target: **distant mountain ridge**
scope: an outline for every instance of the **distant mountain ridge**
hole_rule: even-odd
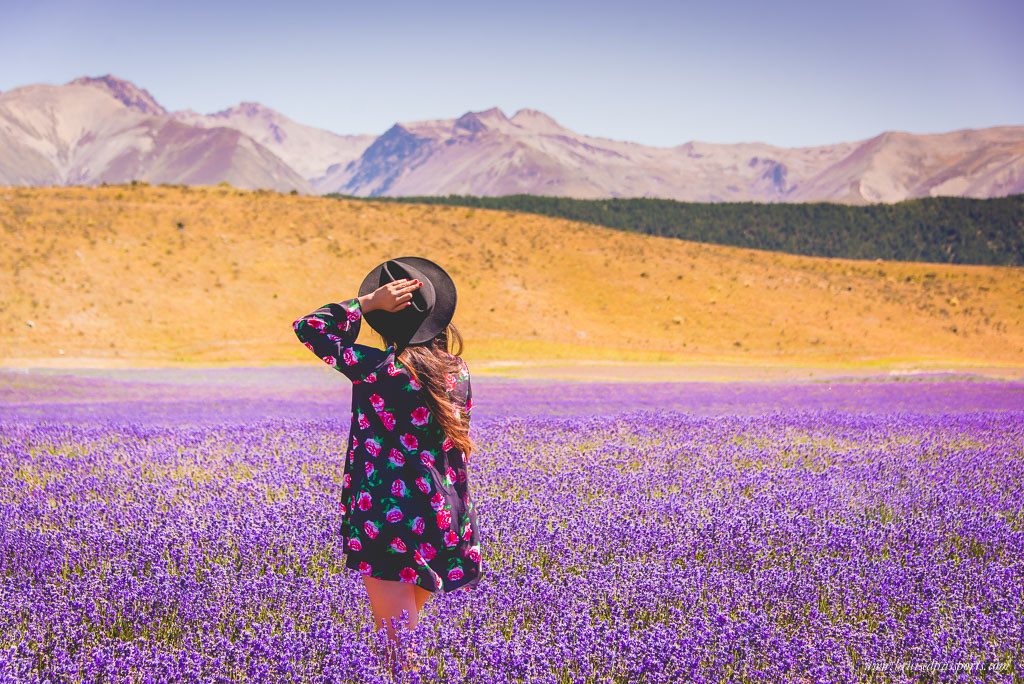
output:
[[[135,179],[174,184],[215,184],[224,180],[238,187],[369,196],[530,194],[588,199],[642,197],[698,202],[833,202],[849,204],[889,203],[929,196],[1000,197],[1024,192],[1024,126],[1004,126],[922,135],[891,131],[864,140],[812,147],[786,148],[760,143],[715,144],[692,141],[673,147],[656,147],[577,134],[541,111],[521,108],[510,119],[497,107],[452,118],[395,124],[380,135],[342,135],[300,124],[259,103],[247,102],[206,116],[190,110],[169,112],[147,91],[127,81],[110,76],[78,78],[63,86],[31,85],[0,93],[0,185],[94,184]]]
[[[212,185],[224,181],[240,187],[257,187],[314,192],[308,182],[274,154],[239,131],[227,127],[206,129],[180,122],[168,114],[147,92],[108,76],[100,79],[79,79],[63,86],[32,85],[0,93],[0,185],[57,185],[119,183],[135,179],[180,184]]]
[[[240,131],[271,151],[315,187],[317,178],[327,175],[330,166],[355,160],[378,136],[370,135],[345,136],[296,123],[277,112],[258,103],[244,102],[236,106],[210,115],[202,115],[190,110],[175,112],[171,116],[187,124],[204,128],[227,127]]]

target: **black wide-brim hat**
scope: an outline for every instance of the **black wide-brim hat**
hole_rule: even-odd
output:
[[[392,259],[380,264],[368,273],[359,288],[359,296],[370,294],[380,287],[390,282],[406,278],[418,280],[424,284],[412,292],[411,305],[394,312],[378,309],[364,313],[364,318],[369,325],[386,339],[393,341],[400,347],[428,342],[446,329],[453,317],[456,306],[457,296],[455,285],[448,273],[436,263],[421,257],[408,256]]]

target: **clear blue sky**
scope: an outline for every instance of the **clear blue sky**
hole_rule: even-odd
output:
[[[521,0],[514,2],[348,2],[177,1],[164,3],[33,0],[7,3],[0,14],[0,91],[32,83],[62,84],[79,76],[112,73],[150,91],[168,110],[191,108],[207,114],[248,100],[263,103],[300,122],[342,133],[381,133],[396,122],[452,117],[497,106],[510,116],[520,108],[539,109],[579,133],[662,146],[678,145],[691,140],[720,143],[760,141],[789,147],[864,139],[888,130],[928,133],[1024,123],[1024,3],[1019,0],[889,0],[770,2],[748,0],[572,2]]]

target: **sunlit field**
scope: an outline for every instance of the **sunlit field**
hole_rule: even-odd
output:
[[[454,321],[466,338],[466,361],[479,371],[478,361],[593,361],[692,364],[728,360],[745,364],[876,365],[912,361],[961,368],[979,364],[1024,368],[1024,268],[815,258],[636,234],[577,222],[509,211],[335,199],[223,188],[141,186],[0,188],[0,231],[6,246],[0,255],[0,366],[45,366],[70,358],[112,365],[240,365],[307,363],[308,351],[295,343],[289,322],[319,306],[351,296],[369,270],[386,259],[413,253],[441,263],[457,283],[459,298]],[[379,341],[367,326],[360,341],[373,345]]]
[[[753,682],[1024,681],[1021,664],[1024,616],[1024,383],[932,376],[914,381],[840,381],[793,384],[692,383],[610,384],[474,379],[474,456],[470,464],[471,495],[479,507],[484,575],[478,590],[437,594],[427,602],[413,644],[425,664],[416,682]],[[4,372],[0,374],[0,681],[53,682],[274,681],[391,682],[391,676],[372,650],[369,605],[357,573],[345,569],[338,523],[348,419],[348,384],[338,381],[328,391],[302,385],[160,385]],[[899,662],[945,671],[893,671]]]

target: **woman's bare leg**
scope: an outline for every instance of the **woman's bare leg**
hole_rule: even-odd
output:
[[[418,612],[422,612],[422,609],[428,599],[432,596],[433,593],[416,585],[413,586]]]
[[[394,652],[397,644],[397,636],[391,624],[391,618],[399,619],[403,610],[408,611],[408,621],[406,628],[410,631],[414,630],[418,622],[418,613],[431,593],[410,583],[384,580],[363,575],[363,579],[371,605],[374,621],[375,630],[381,629],[382,625],[386,628],[390,644],[389,652]],[[396,657],[392,656],[388,660],[394,665]]]

